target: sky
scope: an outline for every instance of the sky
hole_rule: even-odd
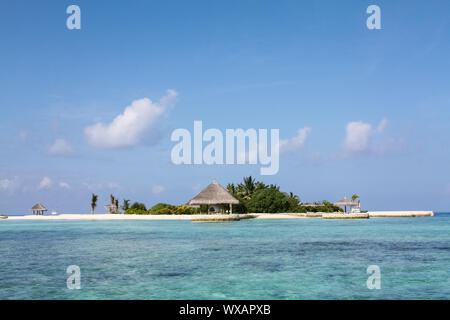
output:
[[[450,3],[446,1],[283,1],[250,0],[134,1],[1,1],[0,6],[0,213],[25,214],[37,201],[60,213],[89,213],[92,192],[99,195],[99,213],[112,194],[119,198],[142,202],[149,206],[160,202],[184,204],[215,179],[224,186],[250,175],[261,181],[280,185],[282,191],[293,192],[304,202],[323,200],[336,201],[356,193],[360,196],[362,208],[370,210],[423,210],[450,211]],[[171,151],[175,144],[169,139],[176,128],[185,128],[192,132],[195,120],[203,122],[204,129],[279,129],[283,147],[278,174],[260,176],[260,165],[175,165],[171,160]],[[81,29],[69,30],[66,25],[68,6],[73,4],[81,8]],[[381,11],[381,29],[369,30],[366,25],[368,5],[378,5]]]

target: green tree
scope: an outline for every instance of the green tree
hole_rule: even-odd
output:
[[[291,192],[287,193],[281,192],[279,186],[273,184],[267,185],[259,181],[255,181],[252,176],[244,177],[243,183],[239,183],[236,187],[233,183],[227,184],[227,189],[233,196],[239,200],[240,204],[233,207],[233,211],[237,213],[272,213],[295,212],[332,212],[343,211],[340,208],[335,206],[331,203],[326,201],[320,202],[316,202],[317,206],[310,207],[306,207],[300,204],[300,197]]]
[[[256,183],[252,176],[248,176],[250,177],[244,177],[243,182],[244,183],[239,184],[237,188],[237,194],[245,200],[250,200],[256,188]]]
[[[115,209],[116,214],[119,210],[119,200],[117,199],[115,199],[115,204],[114,202],[115,208]]]
[[[93,193],[92,192],[91,205],[91,213],[94,214],[94,211],[97,205],[98,195],[97,195]]]
[[[245,188],[249,194],[251,194],[255,191],[256,185],[255,186],[255,181],[252,176],[248,176],[250,177],[244,177],[244,184]]]
[[[290,199],[288,195],[282,192],[276,187],[269,187],[271,188],[261,189],[255,192],[253,196],[246,204],[249,213],[274,213],[293,212],[297,210],[298,204],[297,200]]]
[[[146,211],[147,210],[145,204],[137,202],[135,202],[135,204],[134,202],[130,208],[131,209],[137,209]]]
[[[255,191],[267,188],[267,186],[262,182],[258,182],[260,181],[256,182],[255,187]]]
[[[351,199],[354,203],[359,197],[359,195],[355,194],[353,194],[351,198]]]
[[[289,198],[295,201],[300,202],[300,198],[296,195],[294,195],[291,191],[289,194]]]
[[[159,203],[155,205],[149,209],[150,213],[153,214],[163,209],[174,207],[172,205],[164,203]]]
[[[227,187],[228,192],[233,195],[236,195],[236,188],[234,184],[232,183],[230,184],[228,184]]]
[[[125,211],[129,209],[129,206],[130,200],[128,200],[124,199],[123,202],[122,209]]]

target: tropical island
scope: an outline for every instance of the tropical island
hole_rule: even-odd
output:
[[[130,199],[123,199],[121,205],[118,198],[111,194],[109,204],[105,205],[106,214],[95,214],[98,204],[99,196],[93,193],[91,197],[90,214],[58,214],[54,212],[50,215],[43,215],[47,210],[43,204],[37,203],[30,209],[34,215],[16,216],[10,217],[2,215],[2,219],[55,219],[78,220],[126,220],[130,219],[149,220],[180,220],[203,221],[233,221],[245,219],[277,219],[312,218],[335,219],[366,219],[372,217],[421,217],[434,215],[433,211],[362,211],[359,197],[356,193],[349,199],[343,199],[333,203],[326,200],[311,202],[302,202],[300,197],[291,192],[281,191],[280,186],[272,184],[268,185],[249,176],[244,178],[241,183],[229,183],[225,188],[218,183],[214,181],[193,198],[184,204],[178,205],[159,203],[147,208],[144,203],[136,201],[132,203]],[[346,211],[349,206],[350,212]]]
[[[223,187],[216,182],[214,182],[210,185],[197,196],[204,196],[211,201],[199,204],[191,201],[183,205],[175,205],[163,203],[159,203],[149,208],[146,207],[144,203],[139,202],[135,202],[130,205],[130,200],[124,199],[120,207],[118,199],[111,195],[110,203],[105,207],[109,214],[150,215],[184,215],[224,213],[253,214],[251,213],[286,213],[343,212],[343,209],[326,200],[310,203],[302,203],[299,197],[291,192],[282,192],[279,186],[271,184],[267,185],[260,181],[256,181],[252,176],[248,177],[244,177],[243,182],[237,184],[231,183],[227,185],[226,190],[228,195],[222,191]],[[98,196],[93,193],[91,203],[92,215],[94,212]],[[351,200],[355,200],[359,197],[355,194]],[[232,212],[230,209],[230,203],[232,206]]]

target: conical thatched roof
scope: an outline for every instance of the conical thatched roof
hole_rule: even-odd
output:
[[[359,205],[351,200],[345,198],[347,197],[344,197],[344,199],[334,203],[334,205],[339,207],[346,206],[357,206]]]
[[[188,202],[188,205],[201,205],[206,204],[204,205],[223,204],[239,204],[239,201],[231,195],[228,191],[215,181],[207,187],[196,196]]]
[[[30,210],[35,211],[47,211],[47,210],[42,204],[38,203],[34,205]]]

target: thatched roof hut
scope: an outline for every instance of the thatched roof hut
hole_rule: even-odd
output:
[[[196,196],[187,203],[188,206],[196,206],[205,205],[209,206],[211,205],[226,204],[230,204],[230,213],[232,213],[232,204],[239,204],[239,201],[235,198],[223,187],[215,181],[214,181]]]
[[[32,214],[40,215],[44,215],[42,214],[46,211],[48,211],[42,204],[39,203],[35,204],[30,210],[34,213]]]
[[[359,204],[354,202],[354,201],[348,199],[347,200],[345,196],[344,199],[341,200],[334,203],[335,206],[340,207],[344,207],[346,213],[346,208],[347,206],[351,207],[358,206]]]

